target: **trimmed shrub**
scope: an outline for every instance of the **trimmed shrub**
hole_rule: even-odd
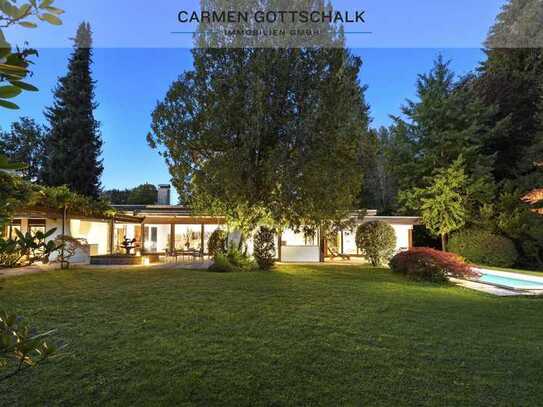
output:
[[[258,269],[258,265],[248,256],[232,246],[227,253],[217,253],[214,258],[214,262],[208,269],[208,271],[221,273],[230,272],[246,272],[255,271]]]
[[[254,240],[254,245],[253,256],[255,257],[256,261],[261,269],[266,270],[270,269],[274,265],[275,259],[275,236],[273,231],[265,227],[261,227],[255,235]]]
[[[368,259],[373,266],[377,266],[385,264],[393,256],[396,244],[396,238],[394,229],[388,224],[382,221],[367,222],[359,226],[356,233],[356,242],[357,246],[366,259]]]
[[[389,264],[392,271],[406,276],[411,279],[439,283],[447,282],[450,276],[458,278],[473,278],[478,276],[479,274],[473,271],[469,265],[465,263],[463,259],[456,254],[448,252],[444,252],[429,248],[415,248],[410,250],[398,253],[391,259]]]
[[[208,242],[208,252],[211,257],[214,257],[218,254],[222,254],[226,253],[227,249],[226,250],[227,242],[227,236],[226,232],[220,229],[216,229],[211,235]]]
[[[452,235],[448,245],[449,250],[460,255],[470,262],[477,264],[501,267],[510,267],[514,265],[518,257],[517,249],[512,241],[505,237],[497,235],[485,230],[479,229],[466,229]]]

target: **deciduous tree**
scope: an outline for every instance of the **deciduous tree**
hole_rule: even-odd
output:
[[[44,146],[45,130],[32,119],[27,117],[23,117],[17,122],[12,123],[10,131],[0,132],[0,153],[4,154],[10,161],[24,164],[24,168],[20,168],[20,173],[26,180],[33,181],[38,180],[44,158]]]
[[[361,183],[359,160],[360,137],[367,130],[368,116],[363,87],[357,81],[362,62],[345,48],[343,36],[331,26],[327,26],[328,43],[334,43],[335,47],[278,48],[210,48],[205,35],[197,38],[198,48],[193,50],[194,70],[185,72],[170,88],[164,100],[158,104],[153,114],[152,129],[148,139],[151,147],[164,146],[163,154],[170,169],[173,181],[183,201],[199,208],[220,212],[243,230],[250,230],[261,222],[279,226],[307,224],[317,225],[328,219],[335,218],[355,206]],[[314,5],[324,7],[323,1]]]

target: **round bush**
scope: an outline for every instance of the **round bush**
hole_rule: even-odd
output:
[[[468,261],[472,263],[491,266],[504,267],[510,267],[514,265],[517,259],[518,255],[515,245],[511,240],[505,237],[497,235],[485,230],[477,229],[467,229],[452,235],[447,249],[462,256]]]
[[[258,264],[261,269],[266,270],[272,267],[275,261],[275,236],[272,230],[271,230],[262,226],[255,235],[254,240],[254,247],[253,254]]]
[[[211,234],[208,243],[208,252],[210,256],[214,257],[218,254],[222,254],[226,253],[227,247],[226,248],[227,240],[227,235],[225,231],[218,229]]]
[[[394,229],[388,224],[382,221],[367,222],[359,226],[356,233],[356,242],[357,246],[364,256],[370,261],[373,266],[378,266],[384,264],[393,256],[396,244],[396,238]]]
[[[448,281],[449,276],[460,278],[473,278],[479,275],[472,270],[470,266],[464,262],[462,258],[456,254],[437,250],[429,248],[415,248],[396,254],[389,262],[390,267],[393,272],[402,274],[413,280],[419,280],[440,283]]]

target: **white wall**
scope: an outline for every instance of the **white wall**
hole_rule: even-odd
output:
[[[409,238],[410,232],[413,228],[413,225],[409,224],[389,224],[394,230],[396,238],[396,245],[395,250],[397,251],[404,250],[409,248]],[[344,231],[343,236],[343,245],[344,253],[346,254],[357,255],[356,239],[355,241],[356,233],[356,228],[351,231]]]
[[[319,246],[281,246],[281,262],[320,262],[320,251]]]
[[[394,224],[390,226],[392,226],[395,231],[396,235],[396,251],[404,250],[409,249],[409,239],[410,231],[413,227],[412,225]]]
[[[356,255],[357,253],[357,249],[355,237],[356,237],[356,228],[352,229],[354,230],[347,230],[343,231],[343,253],[348,254]]]
[[[104,255],[109,253],[109,224],[105,222],[94,222],[75,219],[69,220],[71,237],[86,239],[90,247],[90,255]]]

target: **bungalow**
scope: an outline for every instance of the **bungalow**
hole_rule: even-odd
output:
[[[114,205],[118,214],[110,218],[92,218],[79,215],[75,212],[70,212],[65,218],[61,212],[35,209],[16,214],[11,223],[5,228],[4,235],[8,237],[14,235],[14,229],[36,232],[57,228],[56,232],[51,239],[63,234],[82,240],[86,243],[87,248],[85,256],[104,255],[124,252],[122,244],[126,238],[134,241],[135,250],[143,254],[164,254],[174,251],[192,250],[204,256],[208,254],[208,241],[214,230],[227,228],[224,217],[193,213],[188,207],[170,204],[170,185],[159,185],[157,205]],[[412,236],[413,226],[419,223],[417,217],[378,216],[376,210],[367,210],[363,217],[359,212],[352,212],[353,227],[339,232],[333,236],[321,236],[319,232],[311,233],[288,229],[277,235],[277,259],[284,262],[322,262],[337,255],[353,257],[361,257],[355,242],[356,226],[362,223],[380,220],[388,223],[396,230],[396,251],[408,249],[413,245]],[[230,235],[233,240],[239,239],[239,234],[230,230]],[[249,253],[253,252],[250,239],[247,243]]]

